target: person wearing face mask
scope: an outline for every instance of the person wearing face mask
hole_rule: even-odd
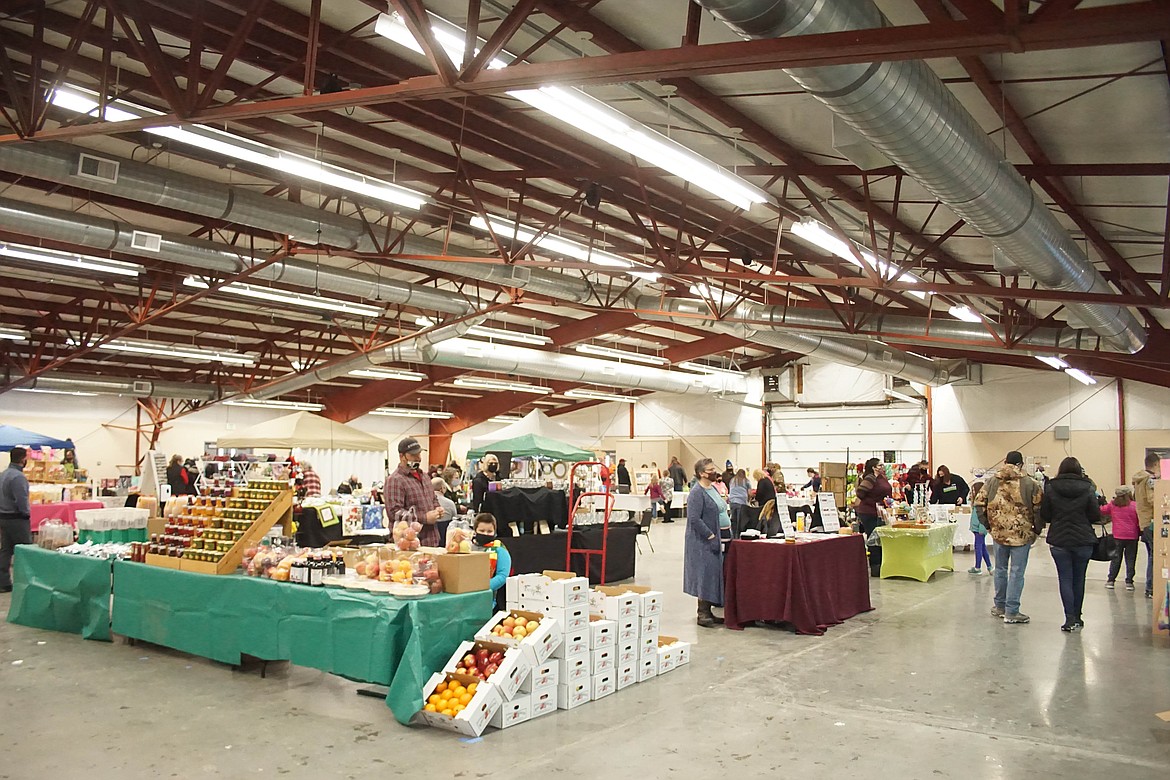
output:
[[[456,507],[456,514],[463,514],[467,512],[468,508],[465,502],[460,495],[460,489],[462,485],[462,470],[453,465],[443,470],[441,476],[445,484],[443,495],[453,503]]]
[[[892,495],[892,488],[885,474],[884,463],[878,458],[871,458],[865,462],[862,476],[855,490],[857,501],[855,507],[857,519],[867,540],[877,527],[882,524],[878,507],[883,505],[885,499]],[[880,546],[871,546],[869,550],[869,561],[872,576],[879,576],[882,557]]]
[[[687,520],[684,548],[683,592],[698,599],[697,624],[703,627],[712,627],[724,621],[713,614],[712,607],[723,605],[723,571],[722,536],[730,537],[731,522],[726,503],[712,484],[719,475],[719,469],[710,458],[699,460],[695,465],[696,484],[689,493],[686,506]]]
[[[485,497],[488,491],[488,484],[496,480],[499,472],[499,463],[496,455],[489,453],[478,463],[478,472],[472,480],[472,498],[471,509],[475,512],[480,512]]]
[[[490,555],[490,589],[497,594],[504,585],[511,570],[511,560],[509,552],[497,538],[497,520],[491,513],[480,513],[475,518],[473,545],[473,551],[487,551]]]
[[[393,522],[403,510],[413,509],[416,519],[424,526],[418,535],[421,546],[440,547],[440,535],[436,523],[444,516],[434,490],[421,469],[421,446],[415,438],[408,437],[401,440],[398,445],[400,460],[398,468],[387,477],[384,491],[387,515]]]

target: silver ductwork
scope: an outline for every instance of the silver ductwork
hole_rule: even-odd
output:
[[[222,392],[217,385],[174,382],[142,379],[128,379],[52,372],[38,376],[24,384],[23,388],[75,393],[93,393],[101,395],[114,395],[138,398],[165,398],[209,402],[219,400]],[[5,375],[5,383],[20,381],[24,376],[20,374]]]
[[[784,71],[987,239],[1045,289],[1066,292],[1116,294],[1038,197],[934,72],[922,61],[898,61],[790,69]],[[871,0],[694,0],[747,40],[877,28],[888,24]],[[1132,353],[1143,349],[1147,333],[1130,310],[1113,304],[1065,303],[1068,314],[1095,332],[1112,348]]]
[[[381,350],[354,355],[331,361],[325,365],[272,382],[239,397],[251,400],[265,400],[302,389],[346,375],[351,371],[372,368],[403,359],[398,356],[403,348],[431,349],[446,340],[465,335],[474,325],[482,323],[485,317],[479,316],[423,332],[404,341]]]
[[[453,339],[432,345],[405,346],[397,350],[395,360],[501,373],[524,377],[680,394],[743,394],[747,392],[746,377],[726,375],[701,375],[586,357],[573,354],[552,353],[518,346],[490,344],[464,339]]]

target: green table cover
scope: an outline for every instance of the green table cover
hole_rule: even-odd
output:
[[[422,707],[422,685],[450,656],[461,642],[470,638],[494,612],[491,591],[463,594],[439,594],[415,601],[400,601],[388,596],[334,588],[312,588],[258,578],[196,574],[118,560],[114,568],[114,632],[123,635],[230,664],[238,664],[244,654],[267,660],[283,660],[361,681],[388,686],[387,702],[398,721],[405,723]]]
[[[941,523],[922,528],[895,528],[888,526],[879,526],[876,530],[881,541],[882,553],[881,578],[906,577],[926,582],[935,571],[942,569],[954,571],[953,546],[955,523]]]
[[[12,598],[7,618],[8,622],[31,627],[79,634],[86,639],[110,641],[111,561],[50,551],[31,545],[20,545],[15,548]]]

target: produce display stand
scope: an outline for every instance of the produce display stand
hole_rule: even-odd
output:
[[[13,591],[7,618],[8,622],[29,627],[78,634],[86,639],[110,641],[111,560],[64,554],[30,545],[18,545],[15,550],[13,569]]]
[[[579,494],[569,512],[567,527],[569,542],[565,559],[565,571],[572,571],[572,556],[576,554],[582,556],[585,562],[585,570],[589,572],[589,565],[594,557],[600,557],[600,584],[604,585],[606,581],[606,566],[608,546],[609,525],[614,503],[614,495],[608,492],[590,492],[584,491]],[[575,516],[584,498],[603,497],[605,506],[602,527],[600,550],[583,547],[573,547]],[[595,461],[574,462],[569,475],[569,485],[575,485],[575,476],[578,469],[587,470],[594,466],[605,466],[601,462]]]

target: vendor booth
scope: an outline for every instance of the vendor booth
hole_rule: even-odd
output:
[[[17,447],[26,447],[29,451],[24,473],[30,484],[29,498],[31,507],[30,528],[35,533],[47,520],[59,520],[70,525],[76,525],[74,513],[80,509],[100,508],[103,504],[91,500],[92,491],[85,478],[85,471],[77,467],[75,461],[68,464],[63,461],[63,451],[74,451],[75,446],[71,439],[60,439],[9,425],[0,425],[0,452],[8,452]]]

